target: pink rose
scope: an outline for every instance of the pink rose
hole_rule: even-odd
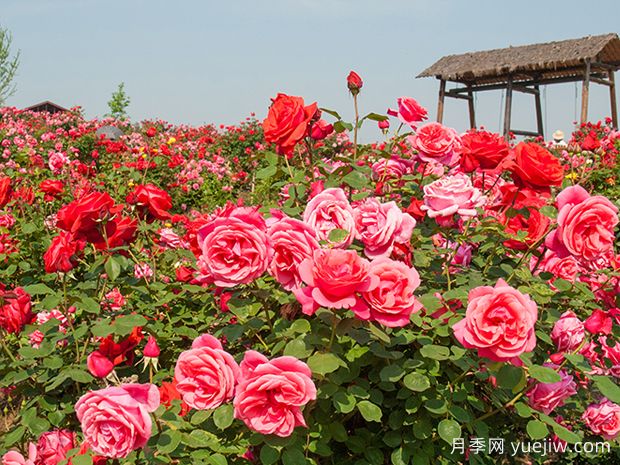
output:
[[[553,252],[548,251],[541,266],[541,270],[548,272],[553,274],[555,278],[560,278],[574,283],[576,280],[579,273],[583,271],[583,267],[579,263],[575,257],[569,255],[561,258]]]
[[[460,138],[454,129],[446,127],[439,123],[433,122],[425,125],[417,130],[416,134],[407,138],[413,147],[418,153],[417,158],[424,162],[438,162],[448,166],[460,156],[461,148],[461,143]]]
[[[603,401],[597,404],[590,404],[582,416],[582,419],[592,432],[601,436],[607,440],[614,440],[620,433],[620,406],[604,398]]]
[[[427,119],[427,110],[418,103],[415,99],[408,97],[401,97],[397,99],[398,110],[388,109],[387,113],[392,116],[397,117],[403,124],[407,124],[413,127],[415,127],[417,123]]]
[[[477,215],[476,208],[481,207],[485,204],[486,198],[478,189],[473,186],[469,177],[462,173],[458,173],[451,176],[447,176],[437,180],[423,187],[424,195],[424,204],[420,208],[428,213],[428,217],[435,218],[438,223],[443,226],[448,226],[453,224],[453,215],[458,214],[464,219],[475,217]]]
[[[183,248],[187,248],[188,244],[176,233],[172,229],[168,228],[164,228],[159,231],[159,241],[161,246],[173,249]]]
[[[377,161],[371,166],[373,174],[373,179],[384,182],[388,180],[398,180],[411,171],[407,161],[396,156],[394,156],[389,159],[381,159]]]
[[[210,281],[219,287],[233,287],[239,284],[248,284],[260,276],[267,270],[272,254],[272,249],[266,233],[266,226],[262,217],[253,209],[245,207],[238,207],[222,215],[218,215],[198,230],[198,242],[202,252],[198,261],[201,273]]]
[[[45,432],[39,437],[37,445],[37,461],[43,465],[56,465],[60,462],[66,459],[66,455],[68,451],[76,447],[76,440],[75,433],[69,430],[54,430],[56,431]]]
[[[29,455],[27,459],[18,451],[10,451],[3,455],[2,460],[2,465],[34,465],[37,461],[37,448],[34,443],[30,443],[28,451]]]
[[[278,357],[270,361],[260,353],[253,351],[247,351],[240,365],[241,371],[241,377],[235,393],[234,404],[235,417],[243,421],[249,428],[262,434],[274,434],[281,437],[291,436],[295,427],[300,426],[306,426],[301,407],[310,401],[316,399],[316,388],[311,378],[311,371],[305,363],[293,357],[287,356]]]
[[[533,408],[542,412],[548,416],[554,409],[563,405],[565,400],[577,393],[576,385],[572,376],[564,370],[561,370],[557,373],[562,377],[560,381],[553,383],[542,383],[538,382],[527,394],[529,405]],[[544,364],[549,367],[556,368],[551,364]]]
[[[240,373],[238,365],[230,354],[223,350],[221,343],[213,336],[206,334],[196,339],[192,345],[192,349],[182,352],[179,356],[175,368],[175,375],[176,387],[184,402],[192,408],[199,410],[213,409],[233,398],[236,381],[239,377]]]
[[[355,233],[355,225],[352,208],[348,201],[344,192],[341,188],[331,188],[323,191],[311,199],[307,205],[303,215],[303,221],[315,230],[318,241],[326,241],[335,247],[346,248],[353,240]],[[335,229],[341,229],[347,231],[346,237],[340,241],[333,243],[329,241],[329,233]]]
[[[564,257],[570,254],[583,262],[593,261],[613,251],[615,239],[614,230],[618,222],[618,209],[604,196],[590,196],[586,190],[579,186],[572,186],[563,190],[557,197],[558,218],[557,218],[558,228],[547,236],[545,244],[559,256]]]
[[[369,273],[370,269],[370,263],[358,255],[356,251],[336,249],[318,249],[313,252],[312,258],[306,259],[299,265],[299,273],[301,280],[308,286],[293,290],[297,299],[302,305],[303,314],[313,315],[319,306],[337,309],[345,308],[355,311],[364,311],[366,307],[365,303],[359,296],[359,292],[369,292],[378,285],[378,277]]]
[[[415,297],[414,292],[420,284],[420,279],[417,271],[403,263],[383,257],[375,259],[371,263],[370,274],[378,277],[378,284],[374,289],[361,293],[368,306],[368,310],[355,312],[357,316],[363,319],[377,322],[389,327],[401,327],[408,324],[412,313],[419,311],[422,307]]]
[[[364,252],[367,257],[371,258],[391,255],[394,243],[408,243],[411,238],[412,232],[417,222],[410,215],[402,212],[395,202],[380,203],[376,198],[367,198],[356,206],[354,211],[356,238],[362,241],[365,246]]]
[[[95,391],[91,391],[82,396],[75,405],[75,411],[78,419],[81,423],[82,432],[92,451],[100,455],[111,458],[125,458],[131,451],[143,448],[151,436],[152,421],[148,413],[155,411],[160,403],[159,389],[153,384],[126,384],[117,387],[115,386]]]
[[[567,311],[561,315],[560,319],[555,322],[551,335],[552,340],[556,346],[558,351],[563,352],[571,352],[578,348],[583,341],[585,336],[584,325],[582,321],[571,311]]]
[[[509,361],[525,352],[530,352],[536,347],[536,340],[534,328],[537,319],[537,305],[530,297],[509,286],[504,280],[500,279],[494,287],[482,286],[472,289],[468,296],[469,301],[464,319],[455,324],[453,328],[456,338],[464,347],[478,349],[479,356],[488,358],[494,361]]]
[[[268,231],[268,236],[272,244],[274,252],[268,271],[286,290],[291,290],[302,284],[298,269],[301,262],[306,259],[312,257],[313,251],[319,248],[319,244],[316,239],[314,230],[304,222],[286,216],[274,210]]]

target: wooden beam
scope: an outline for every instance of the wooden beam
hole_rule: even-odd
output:
[[[506,89],[505,113],[504,116],[504,127],[503,134],[507,141],[508,140],[510,131],[511,123],[511,117],[512,95],[512,77],[509,76]]]
[[[600,79],[595,77],[590,77],[590,82],[591,82],[603,85],[609,86],[611,85],[610,81],[604,79]]]
[[[589,85],[591,68],[590,64],[590,60],[588,59],[585,64],[584,77],[582,87],[582,95],[581,116],[580,123],[584,124],[587,120],[588,107],[589,93]]]
[[[475,102],[474,100],[472,91],[469,91],[468,95],[469,97],[468,105],[469,113],[470,128],[475,129],[476,127],[475,114]]]
[[[609,70],[609,74],[610,88],[609,86],[610,93],[611,115],[613,127],[617,130],[619,126],[618,121],[618,117],[616,97],[615,78],[614,74],[615,74],[613,70]]]
[[[437,114],[437,122],[442,123],[443,119],[444,107],[445,96],[446,92],[445,93],[446,85],[446,81],[442,79],[440,82],[439,94]]]
[[[457,92],[453,92],[457,89],[451,89],[445,93],[445,96],[453,98],[466,100],[470,100],[472,98],[468,95],[461,95],[461,94]]]
[[[540,136],[544,137],[544,132],[542,114],[541,98],[540,95],[539,86],[535,86],[536,94],[534,95],[535,99],[536,118],[537,122],[537,129]]]
[[[539,133],[531,131],[521,130],[514,129],[509,132],[511,132],[515,135],[518,135],[535,137],[539,136]]]
[[[523,88],[529,86],[555,84],[584,81],[584,74],[582,69],[579,75],[556,78],[551,78],[523,81],[513,82],[513,90],[518,91],[517,87]],[[467,87],[451,89],[449,92],[456,93],[468,93],[468,88],[475,92],[498,90],[507,88],[507,83],[503,83],[482,85],[471,85]],[[607,77],[607,74],[595,73],[591,72],[590,76],[601,78]],[[460,84],[463,84],[458,81],[450,81]]]

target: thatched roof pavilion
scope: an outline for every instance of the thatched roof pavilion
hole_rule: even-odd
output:
[[[504,122],[504,134],[513,133],[517,135],[543,135],[542,112],[539,86],[549,84],[582,81],[582,95],[581,122],[585,122],[587,117],[589,86],[590,82],[609,86],[610,92],[611,114],[614,126],[619,127],[616,104],[614,72],[620,68],[620,39],[616,33],[561,41],[445,56],[416,77],[435,77],[440,80],[440,86],[438,110],[438,121],[442,121],[445,96],[469,100],[470,126],[475,128],[475,116],[473,93],[488,90],[506,89],[506,102]],[[536,133],[512,129],[510,125],[510,120],[513,91],[534,94],[538,129]],[[446,90],[446,82],[456,83],[462,87]]]

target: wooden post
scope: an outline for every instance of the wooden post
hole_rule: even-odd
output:
[[[469,114],[470,128],[475,130],[476,126],[475,115],[474,96],[473,92],[470,90],[468,90],[468,102]]]
[[[446,85],[446,81],[442,79],[440,81],[439,96],[437,114],[437,122],[442,123],[443,119],[444,105]]]
[[[589,91],[590,74],[591,68],[590,59],[586,60],[584,79],[582,86],[582,95],[581,116],[580,123],[584,124],[587,120],[588,107]]]
[[[508,140],[511,127],[511,116],[512,94],[512,76],[509,76],[508,79],[506,90],[505,115],[504,113],[504,127],[503,134],[507,141]]]
[[[540,86],[537,84],[534,85],[535,93],[535,104],[536,112],[537,126],[537,130],[540,136],[544,138],[544,131],[542,115],[542,110],[540,92]]]
[[[617,104],[616,99],[616,94],[614,70],[610,69],[608,72],[610,85],[609,87],[610,91],[611,115],[613,126],[617,130],[619,126],[618,123]]]

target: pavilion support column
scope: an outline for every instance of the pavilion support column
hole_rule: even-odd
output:
[[[504,126],[503,133],[504,137],[508,140],[509,135],[511,127],[511,118],[512,96],[513,89],[512,82],[512,76],[509,75],[506,90],[505,112],[504,114]]]
[[[444,107],[445,95],[446,85],[446,81],[442,79],[440,82],[439,94],[437,114],[437,122],[442,123],[443,119]]]
[[[542,110],[540,92],[540,87],[537,83],[535,86],[534,84],[535,94],[535,106],[536,110],[537,130],[540,136],[544,138],[544,130],[542,114]]]
[[[591,68],[590,59],[586,60],[585,71],[582,87],[582,97],[581,114],[580,123],[584,124],[587,120],[588,109],[589,91],[590,76],[591,72]]]
[[[613,69],[611,69],[608,71],[610,86],[609,85],[610,93],[611,115],[613,126],[615,129],[619,129],[618,120],[617,105],[616,98],[615,77],[615,73]]]
[[[470,126],[471,130],[476,128],[475,113],[474,96],[472,91],[468,89],[468,100],[469,116]]]

